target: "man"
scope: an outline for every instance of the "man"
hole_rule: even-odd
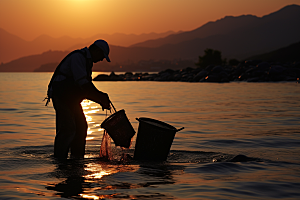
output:
[[[54,145],[54,157],[64,159],[68,157],[68,153],[70,148],[72,158],[83,158],[85,153],[85,148],[87,132],[87,122],[80,103],[84,99],[88,99],[100,104],[103,110],[106,109],[110,109],[110,101],[108,95],[98,90],[92,82],[92,76],[91,78],[93,64],[103,60],[105,57],[108,62],[110,62],[109,56],[109,47],[106,41],[102,40],[97,40],[88,48],[86,47],[82,49],[73,51],[65,57],[57,67],[48,86],[47,99],[46,106],[52,98],[54,108],[56,112],[56,135]]]

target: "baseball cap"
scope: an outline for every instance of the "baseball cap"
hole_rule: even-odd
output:
[[[97,40],[93,43],[102,50],[107,61],[107,62],[111,62],[108,56],[110,50],[107,42],[103,40]]]

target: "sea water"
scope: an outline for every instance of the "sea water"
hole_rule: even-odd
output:
[[[249,83],[243,82],[221,83],[151,82],[94,82],[97,88],[109,94],[110,98],[117,110],[124,109],[134,128],[137,132],[139,123],[135,118],[146,117],[160,120],[178,128],[185,128],[176,134],[167,162],[154,162],[127,160],[121,160],[122,150],[112,144],[113,160],[108,162],[98,158],[103,132],[100,124],[110,113],[103,112],[99,104],[86,100],[82,104],[89,125],[85,159],[58,161],[53,158],[53,143],[55,135],[55,112],[52,105],[45,107],[42,101],[46,95],[47,86],[52,74],[48,73],[0,73],[0,199],[58,199],[62,198],[81,199],[278,199],[300,199],[300,85],[294,82],[264,83]],[[136,134],[130,149],[126,153],[133,157]]]

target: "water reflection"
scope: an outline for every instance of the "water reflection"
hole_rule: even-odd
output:
[[[74,160],[67,160],[65,161],[61,161],[56,164],[56,168],[52,174],[54,177],[62,181],[58,183],[50,184],[45,188],[47,189],[56,191],[56,195],[67,198],[77,196],[83,192],[83,188],[90,188],[92,183],[86,182],[85,181],[84,175],[85,176],[87,172],[85,170],[85,163]]]
[[[89,163],[85,166],[85,170],[90,173],[92,173],[84,176],[88,182],[88,180],[94,181],[96,179],[100,179],[104,176],[119,172],[118,171],[118,170],[112,167],[98,163]]]
[[[101,122],[105,119],[99,119],[99,116],[104,117],[105,117],[104,114],[98,112],[103,111],[100,109],[100,105],[88,100],[83,100],[81,103],[88,125],[87,135],[86,140],[89,141],[100,141],[103,134],[104,129],[100,128],[101,124]],[[95,122],[97,121],[98,123]]]
[[[57,178],[61,182],[48,184],[47,189],[50,190],[56,191],[55,195],[67,198],[80,196],[84,198],[93,199],[98,199],[101,197],[93,194],[95,190],[100,190],[103,188],[108,188],[106,184],[102,183],[104,181],[100,180],[105,176],[111,175],[119,172],[123,172],[129,170],[131,171],[136,169],[131,167],[129,168],[125,166],[121,165],[114,165],[110,163],[106,163],[101,161],[95,160],[88,161],[83,159],[84,160],[75,160],[57,161],[55,170],[51,173],[53,177]]]
[[[50,174],[58,180],[58,182],[48,184],[46,188],[49,190],[55,191],[54,195],[59,197],[70,198],[99,199],[107,198],[108,199],[114,198],[127,199],[158,199],[163,198],[173,199],[174,197],[164,192],[158,185],[171,185],[176,183],[174,176],[177,175],[183,174],[185,167],[180,165],[174,165],[166,163],[138,163],[135,161],[131,161],[131,163],[124,164],[116,161],[112,162],[105,162],[98,159],[84,159],[80,160],[53,161],[56,167],[57,168]],[[150,187],[153,191],[152,192],[147,189],[145,189]]]

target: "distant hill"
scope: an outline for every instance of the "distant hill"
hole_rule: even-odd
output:
[[[259,55],[256,55],[248,58],[247,60],[259,60],[271,62],[293,62],[295,61],[300,62],[300,41],[298,42],[283,48],[267,53]]]
[[[150,40],[135,44],[131,45],[131,47],[159,47],[166,44],[176,44],[196,39],[197,38],[204,38],[216,35],[220,35],[229,34],[232,32],[251,28],[259,21],[258,17],[251,15],[243,15],[238,17],[228,16],[214,22],[209,22],[202,26],[194,30],[180,33],[181,34],[173,34],[163,38],[152,40]]]
[[[1,64],[0,67],[0,72],[32,72],[36,69],[40,67],[42,65],[55,62],[59,62],[70,52],[64,51],[48,51],[41,54],[26,56],[15,60],[5,64]]]
[[[53,72],[57,66],[60,61],[70,52],[66,51],[48,51],[41,54],[23,57],[5,64],[0,64],[0,72],[30,72],[34,71],[39,72]],[[195,62],[190,61],[186,60],[181,60],[174,62],[169,61],[165,60],[156,61],[152,60],[143,60],[137,63],[126,62],[120,63],[110,63],[106,62],[106,61],[94,64],[93,71],[123,71],[159,71],[167,69],[182,69],[188,67],[195,67]],[[274,51],[259,55],[251,56],[243,60],[259,60],[271,62],[292,62],[296,61],[300,62],[300,42],[298,42],[283,48],[278,49]],[[138,53],[141,49],[137,47],[135,53],[139,54]],[[114,51],[118,51],[119,47],[115,47]],[[123,51],[123,49],[119,49],[119,51]],[[121,65],[124,68],[120,68]]]
[[[221,19],[214,22],[209,22],[202,26],[194,30],[170,35],[164,38],[150,40],[132,45],[131,47],[158,47],[167,44],[178,44],[186,41],[190,41],[199,38],[205,38],[217,35],[233,35],[237,33],[241,34],[250,30],[252,33],[255,28],[256,30],[256,35],[252,36],[258,38],[263,35],[268,34],[273,37],[276,35],[282,34],[282,36],[286,36],[282,32],[290,30],[299,30],[300,12],[300,6],[296,5],[290,5],[283,8],[278,11],[262,17],[261,18],[256,16],[250,15],[244,15],[235,17],[231,16],[227,16]],[[299,38],[298,33],[294,33],[293,37]]]
[[[278,11],[262,17],[258,17],[249,15],[245,15],[236,17],[225,17],[215,22],[210,22],[193,31],[179,33],[175,35],[174,34],[160,39],[148,41],[144,43],[139,43],[126,48],[125,47],[111,46],[111,61],[119,63],[127,61],[136,62],[140,60],[160,60],[164,59],[169,60],[192,60],[197,61],[199,55],[202,55],[205,49],[210,48],[221,51],[223,56],[229,59],[235,58],[241,60],[251,56],[269,52],[300,41],[300,6],[296,5],[291,5],[283,8]]]
[[[0,63],[5,63],[21,57],[36,54],[50,50],[69,51],[87,46],[88,46],[93,42],[98,39],[104,39],[112,45],[123,46],[127,46],[147,40],[160,38],[175,33],[171,31],[163,33],[152,33],[136,35],[134,34],[125,34],[117,33],[109,35],[110,34],[98,34],[92,37],[84,39],[80,38],[73,38],[66,36],[58,38],[54,38],[47,35],[42,35],[38,37],[32,41],[26,41],[17,36],[10,33],[0,28]]]

